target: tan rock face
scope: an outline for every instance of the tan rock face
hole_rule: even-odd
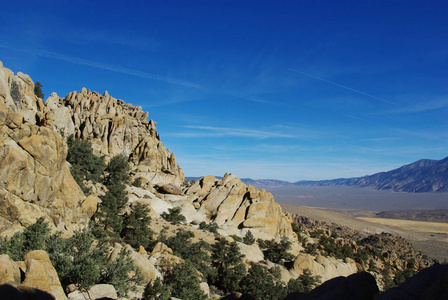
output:
[[[36,250],[28,253],[24,257],[26,265],[25,279],[22,283],[22,285],[42,290],[51,294],[55,297],[56,300],[63,300],[67,299],[61,285],[57,274],[49,259],[48,254],[44,251],[40,250]]]
[[[357,272],[356,263],[352,260],[347,261],[343,261],[330,257],[325,257],[321,256],[313,257],[312,255],[305,253],[301,253],[295,258],[291,272],[292,277],[296,278],[302,274],[305,269],[309,269],[314,277],[317,275],[321,277],[321,282],[340,276],[347,276]]]
[[[9,230],[8,235],[14,233],[10,229],[18,230],[33,223],[40,217],[44,217],[52,228],[71,231],[86,226],[89,219],[88,214],[80,209],[81,202],[86,198],[72,177],[66,161],[67,147],[63,138],[48,124],[41,126],[37,125],[39,114],[45,114],[40,111],[43,107],[42,101],[34,96],[34,85],[30,77],[19,72],[16,76],[6,68],[0,68],[0,192],[0,233]]]
[[[279,205],[275,203],[272,195],[264,190],[260,191],[254,187],[245,185],[240,179],[233,175],[226,174],[222,180],[218,180],[212,176],[205,177],[193,184],[185,193],[199,211],[205,214],[206,216],[231,233],[231,228],[238,229],[250,229],[255,237],[266,239],[278,238],[282,236],[286,236],[295,240],[296,236],[291,227],[291,220],[283,214]]]
[[[20,284],[21,279],[19,266],[13,261],[11,259],[8,255],[4,254],[0,256],[0,285],[5,284],[17,285]]]

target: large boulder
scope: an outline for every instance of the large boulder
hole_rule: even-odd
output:
[[[25,278],[21,285],[41,290],[49,293],[54,296],[56,300],[63,300],[67,299],[64,292],[60,282],[56,271],[52,265],[48,255],[45,251],[41,250],[37,250],[27,253],[24,257],[26,267]]]
[[[290,271],[291,277],[296,278],[303,274],[305,269],[309,269],[314,276],[320,276],[322,281],[326,281],[333,278],[340,276],[348,276],[357,272],[357,268],[356,264],[353,260],[349,259],[344,261],[330,257],[326,257],[320,256],[315,257],[309,254],[305,253],[299,253],[296,257],[293,263],[293,267]]]
[[[88,292],[75,291],[68,294],[68,300],[76,300],[97,299],[116,299],[118,298],[117,293],[113,285],[107,284],[98,284],[93,286],[88,290]]]
[[[8,256],[8,255],[4,254],[0,256],[0,285],[5,284],[9,284],[16,285],[20,284],[21,280],[21,275],[19,266]]]

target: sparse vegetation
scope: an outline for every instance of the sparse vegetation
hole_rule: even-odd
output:
[[[207,223],[203,221],[199,225],[199,229],[204,230],[217,234],[218,232],[218,225],[214,222]]]
[[[24,254],[34,250],[43,250],[48,253],[51,261],[58,274],[61,284],[64,289],[70,284],[75,284],[81,291],[85,291],[94,284],[104,283],[113,284],[117,291],[120,296],[125,296],[134,286],[140,282],[140,277],[135,268],[127,252],[123,250],[113,262],[107,264],[108,256],[107,245],[103,242],[99,240],[95,240],[93,234],[89,231],[76,231],[73,236],[66,238],[62,238],[58,233],[54,234],[50,234],[50,229],[42,217],[33,224],[29,226],[21,233],[17,233],[8,241],[3,239],[0,243],[0,253],[7,254],[14,260],[18,261],[22,260]]]
[[[179,207],[175,207],[173,208],[169,208],[168,210],[168,214],[167,212],[163,212],[161,215],[161,217],[165,219],[165,220],[174,224],[180,223],[184,223],[187,221],[186,220],[185,216],[181,214],[181,208]]]

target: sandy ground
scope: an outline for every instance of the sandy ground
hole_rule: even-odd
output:
[[[429,232],[427,231],[431,224],[425,224],[426,228],[419,231],[412,229],[411,230],[403,226],[403,228],[399,222],[391,222],[390,224],[381,224],[377,222],[372,222],[365,219],[358,218],[347,214],[324,209],[300,206],[296,206],[285,204],[280,204],[283,210],[287,212],[295,213],[319,220],[330,222],[346,226],[359,231],[370,234],[377,233],[386,232],[399,235],[409,240],[413,246],[424,254],[441,261],[448,260],[448,234],[446,233]],[[388,219],[370,218],[373,219],[387,220]],[[431,223],[429,222],[418,222],[421,223]],[[395,220],[398,221],[404,221],[402,220]]]

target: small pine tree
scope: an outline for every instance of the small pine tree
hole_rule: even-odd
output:
[[[98,157],[93,154],[92,146],[90,141],[86,140],[75,139],[73,135],[70,135],[67,140],[68,150],[67,156],[67,160],[71,165],[71,173],[73,177],[78,184],[80,186],[84,193],[88,193],[89,191],[84,184],[84,180],[90,180],[94,182],[98,182],[102,174],[106,167],[103,158]]]
[[[125,156],[119,155],[112,158],[106,168],[107,175],[104,180],[105,184],[108,189],[105,195],[101,197],[102,202],[100,208],[101,211],[103,228],[109,231],[112,235],[116,235],[120,234],[123,228],[123,217],[121,214],[123,209],[128,201],[125,183],[127,183],[129,179],[129,166]]]
[[[150,225],[151,219],[149,216],[150,211],[148,207],[140,203],[136,203],[133,205],[131,213],[125,216],[123,220],[123,228],[120,234],[124,241],[132,246],[132,247],[137,248],[141,245],[146,249],[150,249],[154,243],[151,239],[153,232],[148,226]]]
[[[282,283],[275,278],[266,268],[259,264],[253,264],[249,270],[247,275],[241,280],[240,285],[240,291],[244,293],[250,293],[258,299],[284,299],[286,296],[286,290]]]
[[[162,218],[169,222],[176,223],[182,223],[186,222],[186,220],[185,216],[181,214],[181,209],[180,207],[176,207],[174,208],[170,208],[168,209],[168,213],[164,212],[160,215]]]
[[[43,87],[41,83],[37,81],[35,84],[34,90],[34,94],[39,98],[43,99],[44,97],[44,95],[42,91],[42,87]]]
[[[213,266],[215,270],[215,276],[212,281],[214,285],[226,292],[234,291],[238,289],[239,282],[246,273],[246,268],[242,260],[244,256],[241,252],[236,242],[228,243],[224,238],[212,245],[212,253],[211,257]]]
[[[246,245],[251,245],[255,243],[255,239],[251,231],[250,230],[248,231],[247,232],[243,238],[243,243],[248,244]]]
[[[274,239],[270,240],[264,240],[258,239],[257,241],[259,245],[264,251],[265,258],[270,261],[275,263],[279,263],[282,261],[291,261],[295,257],[287,251],[291,248],[291,243],[287,237],[283,237],[280,242],[276,242]]]
[[[207,297],[200,288],[200,279],[198,271],[196,270],[191,262],[187,260],[187,261],[180,263],[176,265],[169,271],[165,275],[165,283],[169,286],[172,296],[177,298],[184,299],[191,299],[206,300]]]
[[[171,294],[168,286],[163,284],[162,280],[158,277],[151,282],[149,282],[145,288],[143,295],[142,300],[168,300],[171,298]]]

